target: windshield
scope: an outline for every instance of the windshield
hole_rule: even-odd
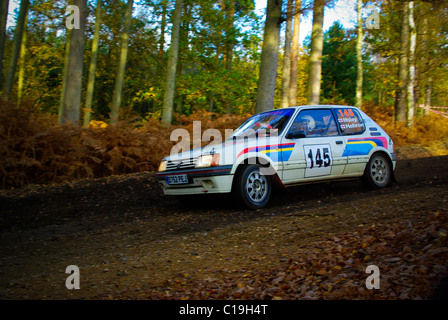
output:
[[[284,109],[280,110],[275,110],[258,114],[251,117],[236,130],[231,137],[232,138],[236,137],[237,138],[258,134],[275,135],[273,134],[280,135],[290,118],[294,111],[294,109]]]

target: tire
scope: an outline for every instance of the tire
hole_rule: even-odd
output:
[[[260,173],[261,166],[257,165],[251,165],[242,169],[236,177],[234,193],[241,203],[252,209],[259,209],[265,207],[271,197],[272,186],[271,177]]]
[[[381,153],[374,153],[371,157],[366,167],[364,174],[364,179],[367,185],[372,189],[379,189],[387,187],[391,182],[393,173],[391,164],[387,156]]]

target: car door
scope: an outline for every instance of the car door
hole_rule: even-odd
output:
[[[310,180],[323,180],[342,175],[347,161],[347,157],[343,155],[346,141],[345,137],[340,135],[336,123],[334,116],[330,108],[313,108],[301,110],[297,115],[283,139],[281,144],[294,146],[288,158],[283,158],[282,181],[287,184]]]
[[[355,108],[347,107],[334,108],[333,110],[339,124],[341,133],[346,140],[346,146],[343,154],[347,159],[347,164],[343,175],[362,175],[366,165],[369,160],[369,154],[371,149],[382,143],[381,139],[374,139],[366,132],[366,128],[363,119]]]

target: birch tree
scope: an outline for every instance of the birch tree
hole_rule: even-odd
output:
[[[409,70],[408,74],[407,95],[407,125],[408,127],[412,126],[414,121],[415,105],[414,93],[415,73],[415,61],[416,39],[416,31],[414,19],[414,1],[410,1],[408,4],[408,11],[409,37]]]

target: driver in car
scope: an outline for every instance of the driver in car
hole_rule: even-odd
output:
[[[304,131],[307,136],[311,135],[313,132],[315,128],[315,120],[309,115],[304,115],[295,121],[292,127],[292,131]]]

